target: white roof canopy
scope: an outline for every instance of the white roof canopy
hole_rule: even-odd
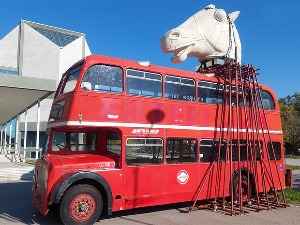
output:
[[[0,78],[0,125],[4,125],[4,124],[23,112],[24,112],[26,108],[29,108],[36,104],[39,99],[41,100],[44,99],[53,93],[56,89],[56,81],[54,80],[21,76],[17,76],[3,75],[1,73]]]

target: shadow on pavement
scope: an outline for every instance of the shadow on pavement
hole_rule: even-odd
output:
[[[60,225],[62,224],[59,219],[55,212],[51,212],[48,216],[44,217],[37,211],[33,205],[32,200],[32,191],[31,193],[32,181],[17,181],[19,182],[4,183],[0,183],[0,203],[1,201],[0,208],[0,224],[14,224],[19,223],[28,224],[56,225]]]
[[[20,180],[25,181],[32,181],[33,179],[34,174],[34,170],[32,170],[28,172],[21,175]]]

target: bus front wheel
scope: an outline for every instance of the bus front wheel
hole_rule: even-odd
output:
[[[99,218],[102,212],[103,206],[103,200],[101,195],[98,190],[94,187],[90,185],[83,184],[79,184],[72,187],[66,191],[60,204],[59,211],[62,222],[66,225],[87,225],[94,224]]]

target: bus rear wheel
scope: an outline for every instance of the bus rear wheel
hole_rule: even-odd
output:
[[[95,223],[99,218],[102,212],[103,206],[103,200],[101,195],[97,189],[90,185],[80,184],[74,186],[67,190],[60,204],[59,211],[62,222],[66,225],[90,225]]]
[[[234,201],[238,201],[239,199],[239,193],[241,190],[241,200],[242,202],[246,202],[247,200],[251,198],[252,190],[252,184],[250,179],[248,183],[248,181],[247,176],[243,175],[241,177],[241,186],[239,189],[238,176],[235,176],[233,180],[233,199]]]

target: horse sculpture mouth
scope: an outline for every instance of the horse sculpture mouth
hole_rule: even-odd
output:
[[[188,54],[190,51],[192,45],[188,45],[183,47],[182,47],[173,51],[175,53],[173,57],[171,58],[171,62],[177,64],[183,61],[187,58]]]

